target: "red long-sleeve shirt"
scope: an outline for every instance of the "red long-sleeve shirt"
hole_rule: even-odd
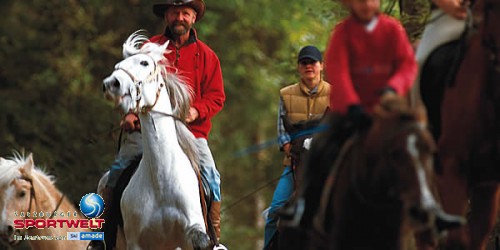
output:
[[[396,19],[383,15],[379,15],[377,24],[371,32],[367,30],[366,25],[359,22],[351,16],[336,26],[328,44],[325,57],[326,77],[332,86],[330,94],[330,107],[333,112],[345,113],[350,105],[360,105],[368,112],[372,112],[374,106],[378,103],[380,91],[387,87],[391,87],[400,95],[404,96],[411,88],[416,76],[418,69],[413,50],[401,24]]]
[[[194,92],[194,97],[191,106],[195,108],[199,113],[199,117],[194,121],[189,124],[189,128],[196,138],[207,138],[212,126],[211,122],[211,118],[223,108],[225,97],[220,61],[215,53],[204,43],[197,39],[195,29],[190,30],[190,37],[186,44],[179,48],[175,47],[174,42],[170,42],[167,48],[171,53],[165,53],[166,58],[174,67],[178,69],[180,74],[192,88]],[[170,34],[168,31],[167,33],[151,37],[149,41],[156,43],[163,44],[169,40]]]

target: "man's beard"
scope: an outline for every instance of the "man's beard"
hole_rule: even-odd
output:
[[[189,23],[181,21],[175,21],[167,27],[169,28],[169,29],[173,35],[180,36],[185,35],[191,28],[193,26],[189,24]]]

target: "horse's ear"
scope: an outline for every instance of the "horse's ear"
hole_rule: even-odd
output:
[[[126,58],[135,54],[139,53],[140,50],[143,45],[148,41],[148,37],[142,33],[145,33],[145,30],[137,30],[128,37],[124,43],[122,53],[124,58]]]
[[[34,162],[32,153],[30,153],[26,160],[25,164],[22,166],[21,170],[24,175],[28,177],[30,177],[32,172],[32,170],[34,166]]]
[[[172,52],[172,51],[167,49],[168,45],[169,45],[170,41],[165,42],[163,45],[162,45],[160,50],[164,53],[168,54]]]
[[[167,49],[168,45],[169,45],[169,41],[168,41],[161,45],[160,45],[156,43],[146,43],[142,49],[145,52],[154,58],[155,61],[162,61],[164,58],[164,54],[167,54],[172,52],[172,51]]]

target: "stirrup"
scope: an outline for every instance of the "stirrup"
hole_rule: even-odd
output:
[[[219,243],[218,245],[213,247],[213,250],[228,250],[223,244]]]

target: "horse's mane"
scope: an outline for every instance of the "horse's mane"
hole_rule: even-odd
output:
[[[175,120],[177,134],[177,138],[181,147],[189,158],[195,170],[198,170],[198,165],[199,153],[195,141],[195,137],[183,122],[187,115],[191,106],[191,100],[194,95],[192,88],[186,83],[186,79],[180,75],[177,70],[170,64],[164,54],[172,51],[160,49],[163,45],[150,42],[147,36],[143,35],[144,30],[138,30],[128,37],[123,46],[123,54],[124,58],[139,54],[145,54],[149,55],[156,61],[157,65],[156,70],[150,79],[158,80],[162,79],[165,83],[171,104],[174,116],[178,117],[182,121]],[[174,72],[170,72],[166,69],[174,69]]]
[[[6,159],[0,157],[0,186],[4,186],[9,184],[15,179],[25,177],[21,169],[24,165],[28,163],[29,159],[29,156],[25,156],[24,153],[14,152],[12,156]],[[32,170],[31,176],[26,177],[31,177],[35,175],[48,179],[51,183],[55,183],[54,177],[48,174],[43,170],[36,166],[34,166]]]

